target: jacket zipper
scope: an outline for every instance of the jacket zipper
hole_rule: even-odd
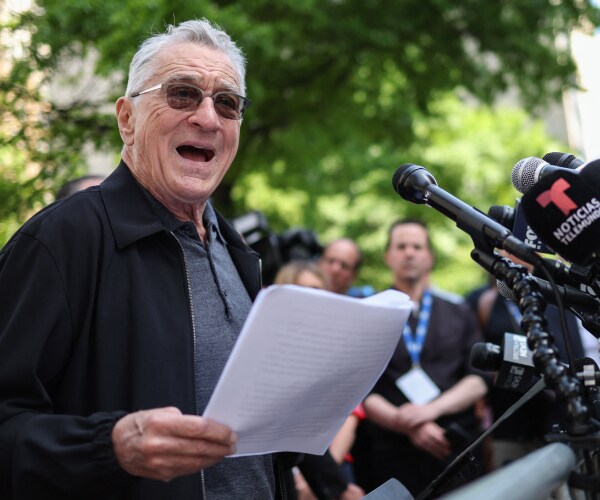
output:
[[[194,308],[192,301],[191,287],[187,263],[184,250],[181,244],[172,230],[170,233],[177,243],[182,257],[185,273],[188,296],[188,300],[192,326],[193,346],[193,354],[194,386],[196,389],[196,377],[197,355],[196,334]],[[202,500],[207,500],[204,469],[200,469],[201,486]],[[199,414],[198,402],[195,388],[194,393],[194,405],[196,409],[196,414]]]

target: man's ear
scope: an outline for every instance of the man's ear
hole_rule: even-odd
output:
[[[119,130],[123,143],[127,146],[133,145],[134,141],[134,112],[133,105],[130,99],[126,97],[120,97],[116,103],[116,113]]]

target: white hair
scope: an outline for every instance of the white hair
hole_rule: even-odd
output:
[[[219,50],[229,57],[232,62],[241,82],[240,94],[245,95],[245,83],[246,61],[241,49],[234,43],[229,35],[219,27],[204,19],[185,21],[176,26],[168,25],[165,33],[153,35],[143,41],[133,58],[130,65],[126,95],[131,96],[134,92],[143,90],[142,86],[151,79],[156,70],[155,65],[156,55],[166,47],[174,44],[190,42],[195,43]]]

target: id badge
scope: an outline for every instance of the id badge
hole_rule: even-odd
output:
[[[416,404],[426,404],[433,400],[441,394],[440,390],[437,386],[427,374],[420,366],[413,366],[410,371],[400,377],[396,381],[396,385],[411,403]]]

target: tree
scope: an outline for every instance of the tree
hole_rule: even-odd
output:
[[[138,44],[150,31],[161,31],[164,24],[204,16],[223,26],[245,50],[248,60],[248,93],[253,103],[244,121],[239,154],[215,197],[219,209],[231,217],[252,209],[263,209],[277,232],[295,224],[315,229],[325,239],[342,234],[363,239],[368,251],[375,239],[368,237],[389,215],[379,201],[392,196],[389,180],[397,163],[427,161],[435,143],[421,131],[430,128],[443,136],[445,119],[453,119],[438,108],[446,95],[459,89],[485,103],[509,88],[518,88],[528,109],[538,109],[565,88],[576,85],[574,66],[567,49],[554,41],[574,28],[591,28],[600,24],[600,14],[591,1],[509,0],[502,2],[419,0],[317,0],[194,1],[38,0],[38,7],[16,18],[5,28],[11,33],[29,33],[22,46],[24,57],[13,60],[12,70],[0,87],[1,98],[19,126],[17,132],[5,133],[6,143],[24,157],[21,166],[37,172],[31,179],[32,193],[46,193],[84,163],[84,145],[89,142],[117,152],[120,144],[113,118],[104,108],[123,92],[127,65]],[[65,65],[96,58],[95,72],[116,81],[111,91],[100,100],[94,86],[78,86],[77,99],[60,105],[43,98],[39,91]],[[463,191],[464,165],[454,172],[442,158],[433,159],[438,183],[459,196]],[[0,219],[17,211],[21,220],[30,207],[26,204],[9,205],[1,198]],[[36,119],[22,121],[27,104],[40,104]],[[483,174],[474,166],[471,180]],[[489,194],[487,182],[482,192],[482,200]],[[16,182],[5,188],[12,192],[20,184]]]

